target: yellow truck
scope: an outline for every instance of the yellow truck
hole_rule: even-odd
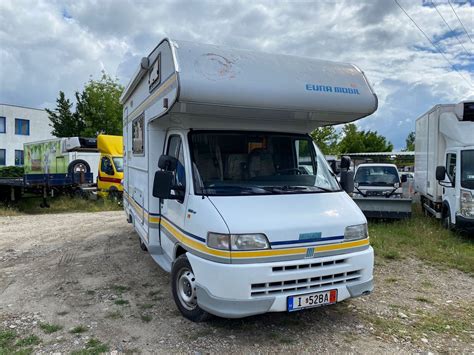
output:
[[[97,136],[97,147],[100,153],[100,158],[97,182],[97,188],[98,194],[103,197],[121,198],[123,191],[123,187],[122,183],[123,177],[123,136],[103,135],[102,134]]]

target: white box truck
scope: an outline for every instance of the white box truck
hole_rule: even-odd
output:
[[[370,293],[373,289],[373,250],[369,244],[366,218],[335,178],[323,155],[308,134],[317,126],[350,122],[373,113],[377,107],[377,98],[362,71],[353,65],[284,55],[278,55],[165,39],[142,62],[121,97],[124,108],[124,208],[128,219],[138,233],[141,245],[165,271],[171,272],[171,288],[176,305],[184,316],[194,321],[202,321],[210,314],[232,318],[242,317],[269,312],[293,311],[330,304]],[[347,169],[348,161],[344,160],[342,168]]]
[[[474,102],[462,102],[456,105],[452,104],[437,105],[416,120],[415,157],[415,191],[420,194],[421,205],[424,211],[442,220],[443,224],[446,228],[454,228],[474,232]]]

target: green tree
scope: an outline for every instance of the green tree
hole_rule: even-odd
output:
[[[374,152],[388,152],[393,150],[393,145],[383,136],[374,131],[370,131],[359,130],[355,124],[349,123],[344,126],[342,130],[343,136],[339,143],[339,151],[342,153]]]
[[[334,127],[335,126],[327,126],[323,127],[320,127],[316,129],[310,134],[313,139],[321,150],[325,155],[334,154],[338,154],[338,135]]]
[[[122,135],[122,106],[119,101],[120,96],[124,88],[119,84],[117,79],[113,79],[103,71],[102,76],[99,80],[90,79],[81,94],[76,93],[77,107],[77,111],[85,123],[85,127],[84,132],[86,136],[94,137],[100,133],[115,135]]]
[[[406,146],[404,150],[405,151],[415,151],[415,132],[413,131],[411,131],[408,135],[406,139]]]
[[[57,105],[55,110],[46,109],[49,116],[49,120],[51,121],[50,125],[53,129],[51,133],[57,137],[65,137],[78,136],[82,135],[85,127],[83,120],[77,112],[72,113],[71,109],[73,104],[65,96],[64,92],[60,90],[59,95],[56,101]]]

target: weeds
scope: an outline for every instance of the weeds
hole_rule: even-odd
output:
[[[16,346],[18,347],[31,346],[38,345],[41,341],[41,340],[38,336],[34,335],[30,335],[30,336],[24,338],[18,341],[17,340]]]
[[[122,299],[118,299],[113,302],[117,305],[128,305],[129,303],[129,301],[127,300]]]
[[[105,353],[109,351],[109,346],[106,344],[94,338],[91,338],[86,344],[84,349],[72,352],[73,355],[93,355]]]
[[[376,255],[388,260],[397,260],[405,256],[411,256],[440,267],[446,267],[455,268],[470,274],[474,274],[474,244],[468,239],[453,232],[443,229],[440,223],[434,218],[423,216],[418,207],[412,215],[412,218],[400,221],[387,223],[383,222],[379,222],[369,223],[370,239],[371,243],[375,250]]]
[[[114,320],[123,318],[123,314],[119,311],[110,311],[105,314],[105,318],[111,319],[115,319]]]
[[[89,329],[88,328],[82,325],[78,325],[80,326],[77,326],[71,329],[70,332],[72,334],[80,334],[85,332]]]
[[[152,319],[153,318],[149,315],[142,314],[141,316],[141,320],[144,322],[150,322]]]
[[[42,323],[38,326],[47,334],[50,334],[58,331],[62,329],[63,327],[59,325],[56,324]]]

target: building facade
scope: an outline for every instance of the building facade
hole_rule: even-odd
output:
[[[0,166],[22,166],[24,161],[23,146],[24,143],[32,142],[54,138],[51,134],[52,129],[49,125],[48,113],[44,110],[5,104],[0,104]]]

